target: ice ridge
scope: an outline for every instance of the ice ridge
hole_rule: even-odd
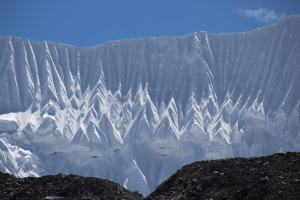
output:
[[[179,37],[140,38],[114,41],[88,48],[83,48],[49,42],[34,42],[27,39],[10,36],[0,38],[0,170],[22,177],[61,173],[69,173],[106,178],[117,182],[131,190],[138,190],[144,194],[149,194],[160,183],[182,166],[197,160],[242,156],[247,157],[273,154],[277,152],[300,151],[300,31],[300,16],[293,16],[266,27],[243,33],[221,34],[212,34],[205,32],[198,32]]]

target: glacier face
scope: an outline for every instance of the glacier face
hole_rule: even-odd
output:
[[[238,156],[248,157],[272,154],[276,152],[300,151],[300,16],[293,16],[266,27],[243,33],[221,34],[210,34],[202,31],[179,37],[142,38],[114,41],[88,48],[82,48],[50,42],[33,42],[27,39],[12,37],[0,37],[0,171],[11,173],[20,177],[62,173],[69,173],[106,178],[117,182],[131,190],[137,190],[145,195],[154,190],[156,186],[185,164],[198,160],[224,158]]]

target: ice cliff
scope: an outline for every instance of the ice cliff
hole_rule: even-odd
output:
[[[117,182],[131,190],[137,190],[144,194],[149,194],[160,183],[182,166],[197,160],[223,158],[239,156],[247,157],[272,154],[276,152],[300,151],[300,15],[290,17],[271,25],[248,32],[225,34],[212,34],[205,32],[198,32],[179,37],[142,38],[114,41],[87,48],[83,48],[51,42],[34,42],[27,39],[10,36],[0,38],[0,171],[11,173],[20,177],[62,173],[69,173],[106,178]]]

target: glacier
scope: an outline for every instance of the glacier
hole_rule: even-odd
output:
[[[106,178],[122,185],[131,190],[137,190],[145,195],[149,194],[159,184],[184,165],[198,160],[269,155],[277,152],[300,151],[300,15],[289,17],[271,25],[243,33],[215,34],[204,32],[196,32],[183,36],[139,38],[113,41],[91,47],[84,48],[47,41],[37,42],[12,36],[0,36],[0,171],[10,173],[20,177],[62,173]]]

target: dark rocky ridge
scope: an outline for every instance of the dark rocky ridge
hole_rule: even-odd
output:
[[[232,199],[247,199],[251,200],[258,199],[300,199],[300,153],[288,153],[284,154],[282,153],[269,156],[254,158],[237,158],[218,160],[196,162],[185,166],[160,185],[157,188],[147,199],[207,199],[231,200]]]
[[[30,177],[26,178],[17,178],[9,174],[0,173],[0,199],[138,199],[143,199],[142,195],[136,192],[131,192],[118,184],[108,180],[99,178],[85,177],[73,175],[64,175],[62,174],[45,176],[37,178]]]
[[[295,199],[300,200],[300,153],[288,153],[284,154],[282,153],[269,156],[254,158],[235,158],[219,160],[201,161],[186,165],[158,187],[153,193],[149,195],[146,199],[207,199],[221,200],[242,199]],[[53,199],[57,198],[61,199],[144,199],[141,195],[136,192],[131,192],[115,183],[104,179],[71,175],[64,175],[60,174],[53,176],[51,175],[38,178],[34,178],[30,177],[21,179],[5,173],[0,173],[0,199]]]

